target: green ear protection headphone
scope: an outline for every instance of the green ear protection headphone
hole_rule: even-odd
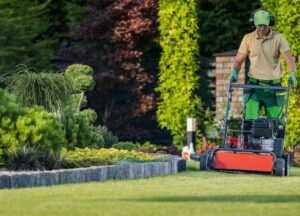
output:
[[[260,8],[256,9],[256,10],[252,12],[251,16],[249,18],[249,23],[251,26],[255,26],[254,21],[254,14],[259,11],[262,10],[268,12],[270,17],[270,22],[269,26],[274,26],[275,24],[275,19],[271,13],[267,10],[263,8]]]

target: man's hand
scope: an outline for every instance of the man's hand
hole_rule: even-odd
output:
[[[295,72],[290,72],[289,75],[289,80],[291,80],[291,85],[292,83],[293,87],[296,87],[297,85],[297,80],[295,74]]]
[[[238,80],[238,73],[236,69],[234,68],[232,68],[231,72],[228,79],[230,82],[230,79],[233,83],[234,82]]]

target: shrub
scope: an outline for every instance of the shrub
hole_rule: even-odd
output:
[[[82,149],[76,148],[74,151],[68,151],[65,149],[62,150],[61,154],[64,158],[63,168],[64,167],[66,168],[85,167],[101,165],[108,165],[115,164],[119,161],[126,159],[137,161],[154,161],[162,157],[159,156],[153,156],[145,154],[140,152],[123,150],[119,150],[114,148],[108,149],[102,148],[104,149],[92,149],[86,148]]]
[[[111,147],[118,142],[118,138],[111,133],[113,132],[108,131],[107,127],[105,126],[98,126],[97,129],[98,133],[102,135],[104,139],[104,146],[105,148],[109,148]]]
[[[8,90],[15,95],[18,103],[24,106],[28,107],[39,106],[43,106],[47,110],[51,112],[55,112],[60,113],[62,108],[72,89],[71,82],[63,74],[44,71],[39,72],[29,68],[24,65],[19,65],[16,72],[12,73],[2,77],[3,80],[7,86]]]
[[[61,168],[63,162],[63,158],[60,155],[60,151],[47,150],[43,150],[45,151],[39,152],[38,156],[38,160],[40,164],[41,167],[46,170],[52,170]]]
[[[139,149],[141,152],[148,153],[154,153],[156,151],[157,147],[155,144],[151,144],[150,142],[147,142],[143,144]]]
[[[16,125],[17,137],[20,143],[40,149],[47,149],[58,150],[62,147],[66,145],[65,133],[63,129],[63,125],[59,122],[57,117],[55,114],[49,113],[41,107],[33,107],[35,108],[30,108],[26,110],[25,114],[18,117],[16,121]]]
[[[38,148],[24,146],[21,148],[19,148],[14,151],[12,150],[7,151],[6,158],[6,168],[10,170],[18,170],[16,171],[25,170],[50,170],[57,169],[61,167],[62,160],[60,156],[59,151],[45,150],[38,150]]]
[[[33,147],[27,147],[23,146],[22,148],[18,148],[17,150],[8,150],[6,153],[7,160],[6,161],[6,167],[10,170],[40,170],[41,168],[40,164],[38,161],[37,153],[37,149]]]
[[[0,90],[0,124],[0,159],[4,159],[3,158],[4,153],[10,151],[14,151],[19,148],[25,146],[42,149],[50,149],[57,150],[66,144],[65,135],[62,124],[58,120],[57,116],[53,114],[49,113],[41,107],[27,108],[28,109],[19,107],[12,96],[4,90]]]
[[[14,97],[6,91],[2,89],[0,89],[0,141],[0,161],[5,151],[7,151],[10,149],[15,149],[19,146],[19,142],[17,138],[17,132],[15,129],[15,122],[19,115],[23,113],[23,110],[19,108],[16,102]]]
[[[88,147],[93,148],[100,148],[104,147],[104,139],[98,128],[94,127],[93,123],[97,116],[94,110],[88,109],[81,111],[77,112],[75,109],[69,106],[64,110],[63,117],[63,121],[66,133],[66,138],[68,142],[67,148],[74,150],[75,147],[80,148]]]
[[[131,151],[136,150],[136,152],[139,148],[139,144],[136,144],[132,142],[128,141],[123,141],[125,142],[119,142],[113,145],[112,147],[120,150],[126,150]]]

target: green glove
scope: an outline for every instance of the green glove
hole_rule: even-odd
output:
[[[236,69],[234,68],[232,68],[231,72],[228,79],[230,82],[230,80],[234,82],[238,80],[238,73]]]
[[[295,74],[295,72],[290,72],[289,75],[289,80],[291,80],[291,85],[292,83],[293,87],[296,87],[297,85],[297,80]]]

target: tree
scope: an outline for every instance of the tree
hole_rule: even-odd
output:
[[[44,14],[45,19],[49,22],[47,28],[43,34],[50,38],[54,39],[57,42],[52,46],[55,51],[61,46],[68,44],[70,39],[70,31],[74,28],[81,22],[84,20],[87,15],[86,0],[70,0],[66,1],[56,0],[31,0],[32,3],[37,2],[41,4],[47,3],[47,7],[45,9]]]
[[[198,64],[199,50],[199,34],[197,14],[197,8],[198,0],[192,0],[183,1],[175,0],[161,0],[159,3],[159,17],[160,43],[163,51],[161,57],[159,65],[159,78],[157,90],[160,94],[160,100],[158,103],[157,118],[161,127],[170,130],[173,137],[173,144],[182,144],[185,138],[186,117],[197,117],[203,112],[201,99],[195,93],[198,87],[199,76],[196,74],[199,68]]]
[[[44,34],[49,24],[44,15],[48,2],[41,4],[36,3],[29,0],[2,0],[0,3],[0,14],[1,18],[0,25],[0,74],[13,71],[15,66],[19,64],[26,64],[40,69],[50,67],[50,59],[53,53],[52,45],[55,42]]]
[[[94,80],[92,76],[93,72],[92,68],[86,65],[76,64],[72,65],[70,65],[65,71],[65,75],[71,80],[73,85],[73,89],[77,92],[80,92],[80,97],[77,104],[77,112],[79,112],[84,99],[84,95],[85,91],[91,91],[94,87]]]
[[[237,49],[242,38],[244,34],[249,32],[253,30],[251,26],[247,23],[250,15],[255,9],[259,7],[259,0],[250,1],[232,0],[201,0],[198,8],[199,12],[200,28],[199,30],[201,35],[200,44],[201,49],[200,52],[202,56],[211,57],[213,53],[222,52],[227,51],[233,49]]]
[[[82,23],[72,31],[72,41],[69,47],[61,49],[60,54],[69,63],[79,63],[90,65],[95,71],[94,77],[96,85],[93,91],[87,94],[89,98],[89,106],[97,112],[98,116],[98,123],[107,125],[109,129],[115,131],[118,136],[122,139],[139,139],[143,133],[137,125],[147,126],[150,122],[140,122],[151,112],[153,112],[155,105],[154,83],[157,70],[156,67],[157,55],[159,48],[157,41],[157,0],[107,0],[103,1],[87,1],[89,14],[84,22]]]
[[[300,75],[300,66],[299,62],[300,56],[300,37],[299,39],[300,31],[300,1],[298,0],[294,1],[284,0],[273,1],[269,0],[261,0],[263,6],[269,10],[274,15],[276,20],[276,24],[274,29],[282,33],[286,38],[289,44],[293,56],[298,57],[298,60],[296,60],[298,69],[296,73],[298,78]],[[298,85],[295,91],[291,91],[290,103],[289,110],[289,115],[287,129],[287,136],[285,140],[286,146],[294,147],[300,144],[300,102],[299,97],[300,89]],[[285,81],[287,81],[287,77],[288,73],[285,73]]]

